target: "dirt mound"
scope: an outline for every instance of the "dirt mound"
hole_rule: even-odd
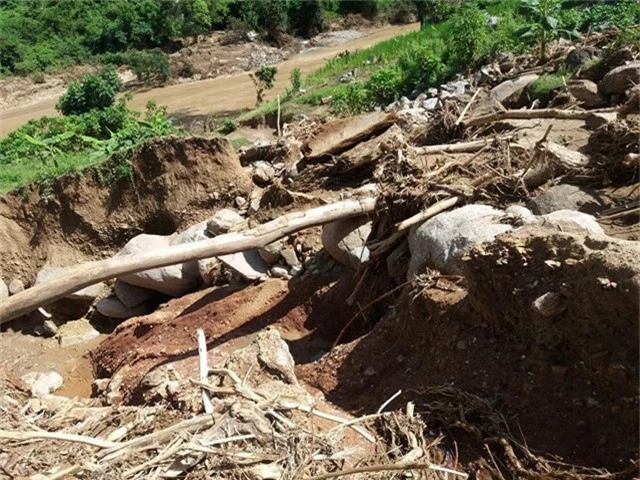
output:
[[[634,242],[561,233],[510,234],[474,250],[466,262],[467,278],[443,277],[435,273],[421,278],[417,286],[405,289],[394,308],[364,339],[339,347],[316,364],[301,367],[298,375],[328,393],[328,398],[344,408],[366,408],[381,402],[397,389],[411,386],[399,400],[414,400],[433,414],[430,419],[443,425],[461,445],[464,462],[477,462],[484,446],[500,435],[517,448],[517,457],[531,468],[541,468],[526,455],[532,451],[553,453],[566,462],[623,471],[637,455],[638,432],[637,399],[638,352],[637,348],[640,274],[636,260],[640,246]],[[558,294],[558,307],[552,312],[535,308],[536,300],[548,293]],[[493,399],[484,403],[484,412],[471,412],[480,398]],[[447,413],[434,407],[439,402],[450,405]]]
[[[247,195],[250,190],[250,181],[230,143],[226,139],[194,137],[168,137],[149,142],[122,158],[115,158],[101,166],[89,169],[81,175],[69,174],[43,186],[33,186],[8,194],[0,200],[0,232],[3,248],[0,254],[3,276],[7,278],[18,277],[30,281],[45,262],[62,265],[112,254],[131,238],[140,233],[168,234],[204,219],[217,209],[231,203],[237,195]]]

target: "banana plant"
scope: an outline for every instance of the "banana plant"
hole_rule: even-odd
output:
[[[558,28],[559,23],[558,16],[562,7],[563,0],[521,0],[522,7],[531,14],[534,19],[533,23],[515,32],[522,38],[531,37],[535,37],[539,48],[539,57],[541,64],[546,60],[546,48],[549,41],[555,39],[559,34],[563,34],[569,38],[579,37],[579,33]]]

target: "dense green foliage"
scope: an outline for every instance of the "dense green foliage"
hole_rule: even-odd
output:
[[[98,75],[91,74],[87,75],[80,81],[75,81],[70,84],[67,90],[59,99],[56,105],[56,109],[64,115],[79,115],[95,109],[103,109],[113,105],[117,94],[122,89],[122,83],[117,73],[112,69],[106,69]]]
[[[125,97],[113,105],[93,109],[80,114],[57,117],[45,117],[30,121],[0,140],[0,192],[31,182],[53,177],[70,170],[94,164],[116,153],[124,151],[145,141],[150,138],[175,133],[176,129],[166,117],[166,109],[150,101],[144,114],[128,109]]]
[[[257,97],[256,104],[258,106],[263,103],[265,91],[272,89],[275,83],[275,76],[277,72],[277,67],[264,66],[249,75],[255,85]]]

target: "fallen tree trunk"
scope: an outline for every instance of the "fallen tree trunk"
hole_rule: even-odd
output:
[[[485,115],[468,120],[465,124],[468,128],[487,124],[506,119],[556,119],[579,120],[584,120],[590,115],[596,112],[613,111],[608,109],[585,111],[567,110],[555,109],[536,109],[532,110],[509,110]]]
[[[416,147],[412,149],[413,154],[424,155],[446,153],[471,153],[476,152],[492,144],[496,144],[501,141],[509,139],[513,137],[513,135],[505,135],[503,136],[499,136],[467,142],[456,143],[452,144],[443,144],[420,147]]]
[[[35,286],[8,298],[0,302],[0,325],[95,283],[130,273],[248,250],[265,246],[284,237],[303,229],[369,213],[375,209],[376,198],[364,198],[359,200],[348,200],[315,208],[302,212],[293,212],[250,230],[225,234],[211,239],[169,247],[141,254],[120,256],[104,260],[89,262],[78,266],[72,273]]]

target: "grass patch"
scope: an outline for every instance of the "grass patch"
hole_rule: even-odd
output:
[[[252,143],[245,137],[238,137],[240,138],[235,138],[231,140],[232,145],[235,150],[237,150],[241,148],[242,147],[250,145]]]
[[[539,77],[530,87],[530,91],[532,98],[537,99],[544,103],[549,101],[555,91],[565,86],[571,79],[574,74],[573,72],[565,71],[561,71],[553,74],[545,74]]]

